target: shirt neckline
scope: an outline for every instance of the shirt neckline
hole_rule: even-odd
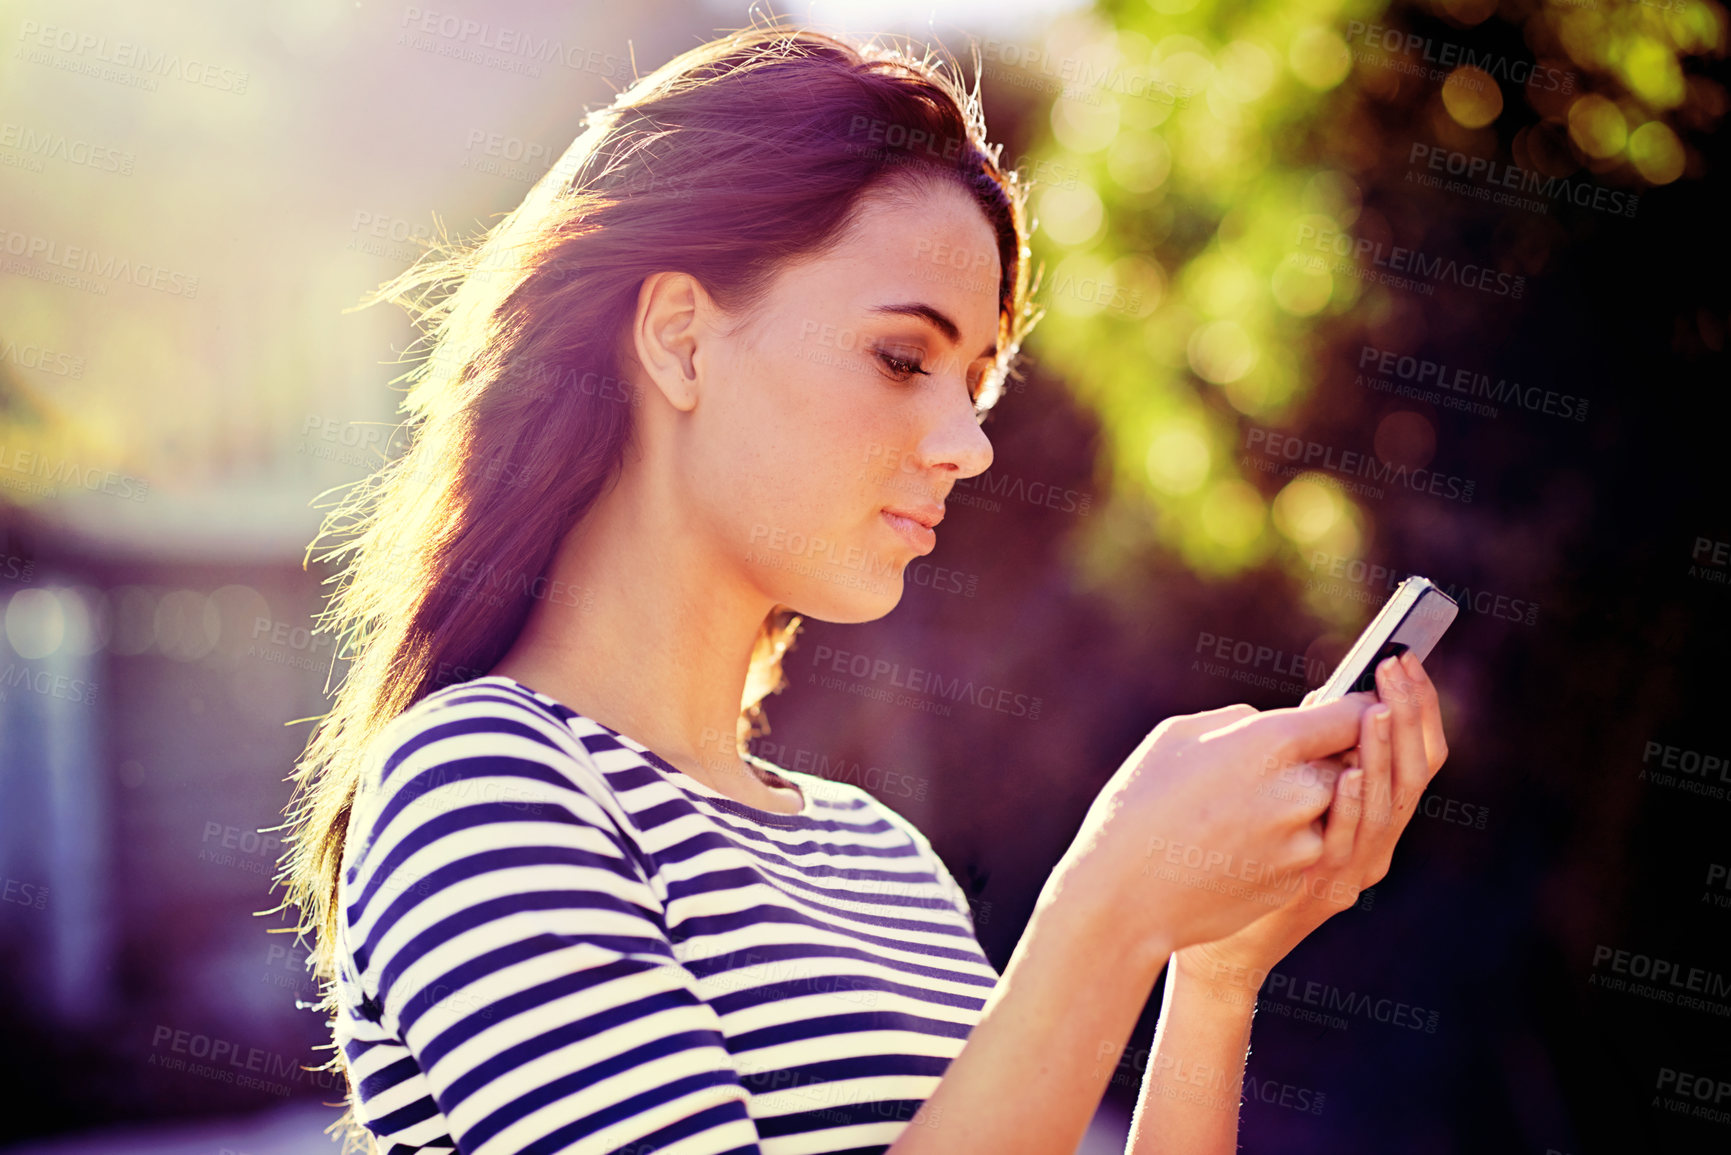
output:
[[[473,679],[468,683],[490,681],[502,682],[560,707],[574,717],[580,717],[621,741],[664,773],[675,776],[675,784],[702,795],[723,808],[761,822],[782,823],[795,819],[808,819],[814,816],[815,800],[809,784],[796,781],[791,773],[748,751],[742,755],[745,759],[770,772],[793,787],[801,797],[801,808],[793,813],[763,809],[738,800],[712,787],[680,769],[635,739],[508,675],[492,674]]]

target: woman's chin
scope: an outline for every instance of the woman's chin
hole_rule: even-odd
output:
[[[886,576],[851,574],[847,579],[851,584],[818,580],[808,582],[797,597],[783,602],[805,618],[837,624],[848,624],[872,621],[885,616],[899,604],[904,590],[902,574],[898,571]]]

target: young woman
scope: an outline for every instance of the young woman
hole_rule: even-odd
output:
[[[1074,1152],[1158,975],[1170,960],[1165,1006],[1131,1140],[1134,1154],[1231,1152],[1255,990],[1271,965],[1385,871],[1394,842],[1446,752],[1434,692],[1417,663],[1386,662],[1375,697],[1262,713],[1241,705],[1165,721],[1124,762],[1094,803],[1001,976],[979,950],[966,899],[918,829],[862,789],[775,767],[745,751],[800,615],[841,623],[877,619],[899,601],[902,566],[931,549],[946,494],[992,460],[982,425],[1032,321],[1022,187],[985,141],[977,100],[931,62],[786,28],[755,27],[700,46],[640,80],[603,112],[483,244],[424,262],[381,292],[418,310],[433,344],[406,400],[413,445],[327,521],[353,558],[326,616],[354,662],[300,765],[286,882],[314,943],[359,1139],[381,1151],[988,1154]]]

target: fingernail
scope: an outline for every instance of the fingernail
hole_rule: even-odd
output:
[[[1346,774],[1343,790],[1346,797],[1357,799],[1361,797],[1362,791],[1362,784],[1364,775],[1362,769],[1354,769]]]
[[[1409,650],[1402,653],[1400,657],[1403,667],[1409,676],[1416,676],[1418,672],[1418,660],[1416,656],[1412,651]]]
[[[1379,707],[1372,717],[1377,737],[1381,741],[1387,741],[1390,736],[1390,711],[1385,707]]]

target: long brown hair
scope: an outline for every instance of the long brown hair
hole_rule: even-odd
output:
[[[770,23],[735,31],[678,56],[584,118],[585,129],[512,213],[470,243],[440,238],[419,262],[366,298],[404,305],[421,331],[404,401],[407,450],[361,482],[328,514],[307,556],[327,537],[344,539],[318,559],[343,562],[317,629],[334,634],[350,667],[294,771],[285,853],[277,880],[299,913],[298,935],[312,934],[311,961],[327,1015],[338,1011],[332,974],[340,867],[362,750],[387,722],[439,687],[486,674],[515,642],[535,598],[580,599],[581,592],[550,587],[544,574],[558,544],[619,472],[641,390],[623,379],[615,352],[646,276],[663,269],[689,272],[731,313],[757,305],[784,261],[818,252],[841,235],[867,190],[910,178],[954,181],[973,195],[996,233],[1001,263],[999,361],[978,403],[983,421],[1039,312],[1031,305],[1024,184],[987,142],[978,93],[955,80],[953,62]],[[761,702],[782,684],[780,659],[801,621],[788,607],[776,605],[760,628],[741,707],[739,741],[766,729]],[[351,1126],[349,1140],[370,1146],[366,1134]]]

